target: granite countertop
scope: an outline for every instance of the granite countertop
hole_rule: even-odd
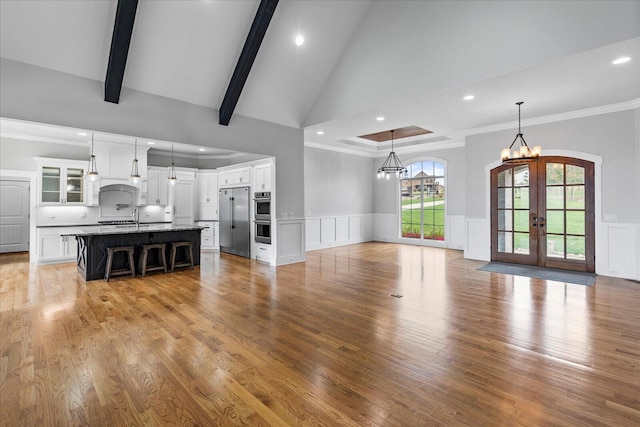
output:
[[[193,225],[156,224],[141,224],[139,225],[118,225],[90,226],[80,227],[73,232],[60,234],[63,236],[72,236],[83,235],[81,236],[98,235],[127,234],[133,234],[157,232],[203,230],[205,227]]]
[[[114,225],[100,224],[95,223],[93,224],[86,224],[88,223],[80,224],[76,224],[78,223],[73,224],[56,224],[36,225],[36,228],[43,228],[66,227],[80,227],[84,228],[95,227],[105,227],[112,226]],[[155,225],[172,224],[171,222],[167,221],[160,222],[156,222],[140,223],[141,226]]]

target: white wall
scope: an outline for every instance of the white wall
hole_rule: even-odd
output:
[[[366,157],[335,152],[316,148],[306,147],[304,156],[305,166],[304,182],[305,186],[305,212],[307,217],[328,215],[371,214],[373,206],[373,189],[371,185],[373,159]]]
[[[132,135],[142,138],[166,140],[177,142],[266,155],[275,157],[279,166],[276,173],[277,205],[282,211],[291,212],[302,221],[304,206],[304,184],[303,131],[234,114],[229,126],[218,126],[218,111],[200,106],[123,88],[119,104],[103,102],[103,83],[14,61],[0,59],[0,110],[3,117],[125,135]],[[286,236],[279,234],[279,239]]]
[[[373,188],[371,184],[373,159],[366,157],[309,147],[305,147],[305,172],[304,176],[305,188],[305,250],[311,250],[372,240],[372,228]]]

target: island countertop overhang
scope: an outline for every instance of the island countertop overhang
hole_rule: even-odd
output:
[[[80,227],[73,231],[61,234],[61,236],[90,236],[107,235],[130,234],[152,233],[167,232],[192,231],[196,230],[200,231],[207,227],[192,225],[158,224],[146,224],[142,225],[131,225],[121,226],[123,225],[94,226]]]

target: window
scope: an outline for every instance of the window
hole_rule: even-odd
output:
[[[401,180],[401,236],[405,238],[411,238],[423,240],[445,240],[445,165],[434,161],[421,161],[413,163],[407,167],[408,171],[408,177]]]

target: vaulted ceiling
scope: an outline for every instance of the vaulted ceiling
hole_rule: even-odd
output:
[[[513,122],[517,117],[516,101],[523,101],[523,119],[533,119],[640,99],[640,1],[501,1],[301,1],[281,0],[278,4],[238,102],[234,113],[305,130],[305,140],[309,145],[339,147],[373,155],[385,147],[357,136],[405,126],[418,126],[434,132],[425,136],[412,137],[407,143],[416,144],[456,140],[477,129]],[[219,109],[260,1],[255,0],[141,1],[138,5],[123,83],[124,87]],[[104,82],[117,1],[25,1],[1,0],[0,5],[0,53],[2,57]],[[615,67],[611,62],[619,56],[631,56],[631,62]],[[306,39],[300,47],[293,42],[298,34]],[[476,96],[471,102],[462,99],[469,94]]]

